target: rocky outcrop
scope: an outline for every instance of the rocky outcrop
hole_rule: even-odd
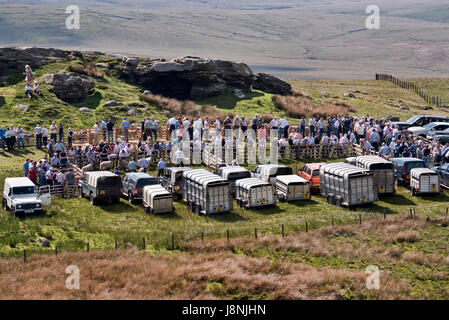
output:
[[[53,86],[52,90],[56,95],[60,99],[67,102],[75,102],[80,101],[88,97],[89,91],[96,85],[93,79],[87,76],[77,73],[59,73],[61,74],[56,74],[45,77],[45,82],[50,84]]]
[[[6,47],[4,48],[0,48],[0,76],[6,81],[10,80],[8,76],[10,70],[24,70],[25,65],[29,65],[33,68],[36,68],[46,64],[52,61],[56,61],[68,57],[68,52],[63,50],[50,48],[51,49],[41,48],[18,48]]]
[[[146,89],[150,90],[154,94],[158,94],[179,99],[198,99],[218,95],[224,92],[227,87],[231,87],[240,89],[244,91],[249,91],[253,80],[253,75],[251,70],[246,64],[220,60],[206,59],[190,56],[172,60],[157,59],[139,60],[126,57],[124,65],[120,71],[120,76],[125,79],[133,83],[141,85]]]
[[[122,102],[114,101],[111,101],[107,102],[102,106],[107,107],[122,106],[123,104]]]
[[[284,95],[290,95],[292,91],[291,85],[288,83],[273,76],[269,74],[261,73],[257,73],[254,78],[253,89],[260,90],[264,92],[275,94]]]

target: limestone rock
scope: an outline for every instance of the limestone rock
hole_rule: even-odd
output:
[[[114,101],[110,101],[106,103],[102,106],[106,107],[121,106],[124,104],[122,102]]]
[[[42,247],[50,247],[50,243],[49,240],[43,237],[40,237],[38,240],[39,245]]]
[[[89,91],[96,85],[93,79],[87,76],[77,73],[61,73],[49,76],[44,78],[44,81],[54,86],[52,90],[61,100],[68,102],[73,102],[80,101],[88,97]]]
[[[21,104],[17,105],[14,107],[22,111],[26,111],[31,107],[28,105],[24,104]]]

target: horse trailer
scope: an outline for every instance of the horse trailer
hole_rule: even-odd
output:
[[[296,175],[286,175],[277,177],[276,182],[276,187],[277,193],[279,200],[291,201],[302,200],[310,200],[311,198],[310,182]]]
[[[422,194],[438,194],[441,192],[440,185],[439,177],[438,173],[430,169],[426,168],[413,168],[410,173],[411,177],[410,182],[411,195]]]
[[[329,204],[334,204],[338,206],[352,206],[365,204],[374,202],[378,200],[378,192],[374,185],[374,174],[372,171],[341,162],[339,163],[334,163],[323,166],[320,169],[320,189],[321,195],[325,196]]]
[[[374,175],[374,184],[377,189],[379,195],[386,194],[395,194],[394,171],[394,164],[391,162],[381,157],[373,155],[367,155],[365,156],[360,156],[356,158],[356,166],[362,168],[373,171]]]
[[[228,181],[217,175],[203,169],[196,169],[183,172],[183,180],[184,184],[183,189],[183,200],[188,203],[189,210],[198,214],[206,214],[228,212],[233,210],[233,200],[231,194],[230,185]]]
[[[217,174],[228,181],[229,181],[232,194],[234,195],[236,189],[235,182],[240,179],[250,178],[251,176],[251,172],[246,169],[242,167],[238,166],[226,166],[224,167],[220,167],[217,172]]]
[[[237,203],[240,207],[245,208],[250,208],[266,206],[275,205],[276,203],[275,186],[270,183],[257,178],[248,178],[244,179],[236,180],[236,197]]]
[[[161,213],[170,213],[174,211],[173,200],[173,194],[168,191],[163,187],[159,184],[154,185],[146,185],[143,189],[143,200],[142,200],[146,213],[158,214]]]

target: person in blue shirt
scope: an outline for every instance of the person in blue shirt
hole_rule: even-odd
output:
[[[26,159],[26,161],[23,166],[24,170],[24,176],[27,177],[28,177],[29,168],[30,164],[30,159]]]
[[[128,165],[129,166],[129,170],[132,172],[136,172],[137,170],[137,162],[133,160],[131,160]]]
[[[3,125],[0,129],[0,140],[2,141],[0,141],[2,149],[5,150],[5,135],[7,130],[6,130]]]
[[[123,120],[121,125],[123,129],[124,133],[124,137],[126,142],[128,142],[128,133],[130,126],[129,120],[128,122],[125,117],[124,120]]]
[[[158,164],[158,177],[163,175],[164,173],[164,171],[166,167],[166,165],[162,158],[160,158],[160,160]]]

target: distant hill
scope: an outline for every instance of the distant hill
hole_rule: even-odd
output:
[[[449,30],[447,1],[436,0],[431,2],[422,0],[376,1],[381,10],[381,30],[365,30],[365,9],[369,1],[317,1],[295,0],[290,1],[256,0],[238,1],[200,0],[147,1],[83,0],[77,1],[81,11],[81,30],[65,30],[65,7],[73,2],[64,0],[10,1],[0,0],[0,44],[6,46],[14,45],[90,49],[120,53],[172,58],[180,56],[191,55],[245,62],[257,71],[269,72],[281,77],[308,79],[371,79],[375,72],[395,74],[400,77],[449,77]]]

